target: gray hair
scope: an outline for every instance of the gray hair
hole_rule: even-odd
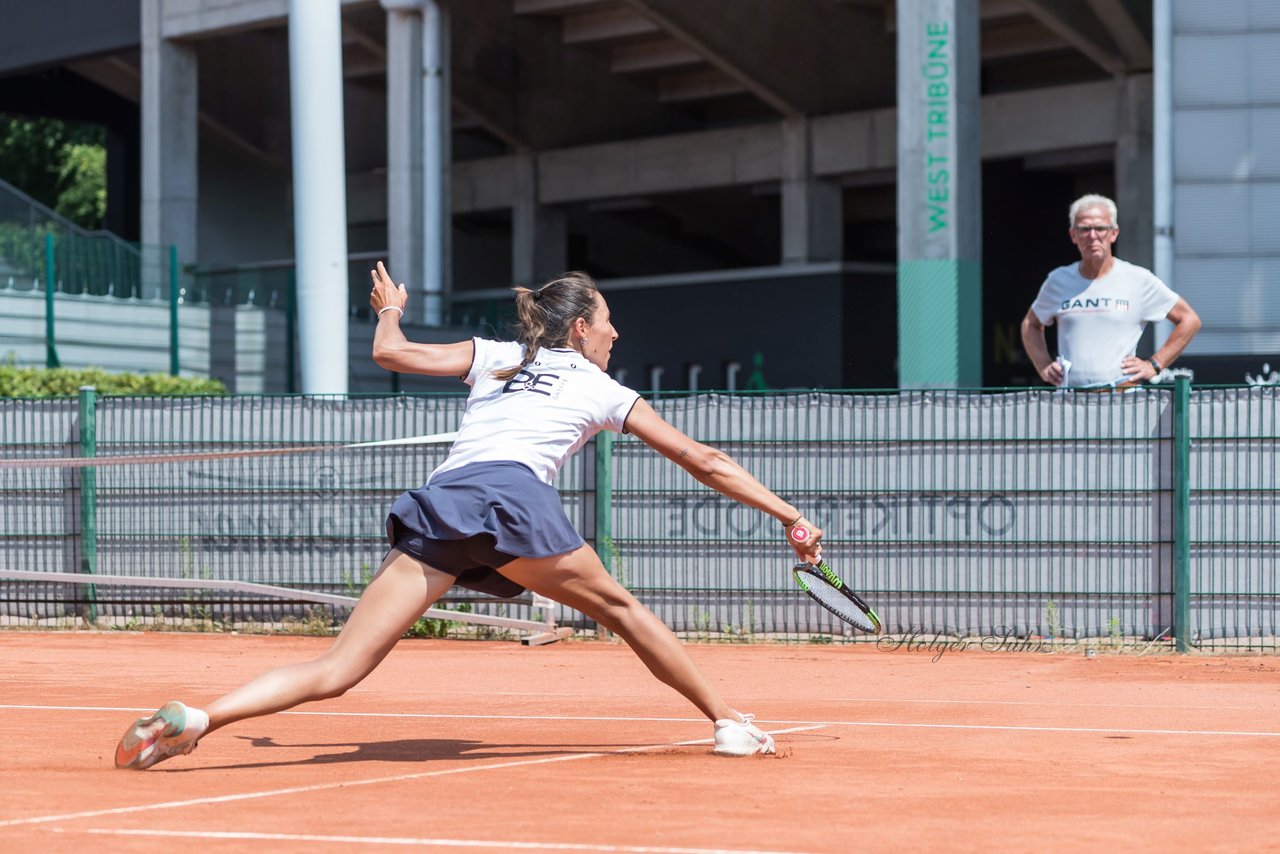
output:
[[[1092,207],[1102,207],[1106,209],[1110,218],[1110,222],[1113,227],[1118,225],[1118,214],[1115,202],[1109,198],[1098,194],[1086,194],[1073,202],[1069,211],[1069,220],[1072,227],[1076,226],[1076,219],[1080,212]]]

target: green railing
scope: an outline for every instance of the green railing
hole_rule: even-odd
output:
[[[169,304],[169,372],[178,374],[179,334],[177,307],[183,300],[183,289],[175,247],[140,244],[124,240],[108,232],[84,230],[0,180],[0,293],[44,293],[46,363],[49,367],[60,366],[57,318],[60,297],[105,297],[134,302]]]
[[[827,556],[871,599],[895,636],[944,636],[1001,646],[1030,640],[1058,648],[1277,650],[1280,629],[1276,560],[1280,547],[1280,388],[1191,388],[1181,383],[1127,394],[1060,393],[1048,390],[841,392],[670,395],[653,402],[666,419],[700,440],[724,449],[826,529]],[[445,449],[428,447],[73,469],[0,469],[0,569],[242,580],[319,591],[355,590],[381,557],[383,513],[398,491],[422,483]],[[567,513],[618,578],[677,632],[704,640],[858,641],[793,589],[790,554],[773,519],[718,497],[629,435],[600,437],[565,467],[558,483]],[[465,400],[459,396],[351,397],[96,398],[86,391],[80,400],[0,400],[0,455],[25,458],[237,450],[278,445],[352,442],[454,429]],[[202,619],[222,625],[304,619],[307,606],[224,593],[6,581],[0,623],[19,627],[88,619],[111,625]],[[478,608],[518,608],[461,597]]]

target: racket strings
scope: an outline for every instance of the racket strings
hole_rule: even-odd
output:
[[[816,572],[797,569],[795,574],[797,581],[803,589],[821,605],[836,616],[863,631],[876,634],[879,630],[879,623],[869,614],[861,608],[843,592],[835,587],[826,579]]]

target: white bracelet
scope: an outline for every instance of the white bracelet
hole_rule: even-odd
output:
[[[401,318],[405,314],[400,307],[396,306],[388,305],[390,306],[385,306],[377,312],[379,317],[384,313],[389,310],[394,310],[398,312]]]

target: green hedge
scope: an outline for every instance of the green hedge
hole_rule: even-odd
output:
[[[171,395],[227,394],[226,386],[219,380],[173,376],[161,373],[145,374],[114,374],[98,369],[62,369],[29,368],[0,364],[0,397],[48,397],[77,395],[81,386],[94,386],[100,394]]]

